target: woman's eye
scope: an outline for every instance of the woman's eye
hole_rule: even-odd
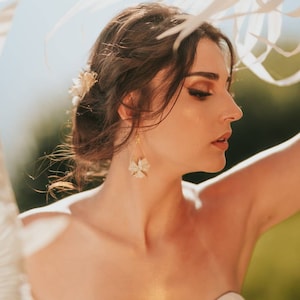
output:
[[[188,89],[190,95],[193,96],[194,96],[200,99],[201,100],[205,100],[207,97],[212,95],[212,93],[199,90],[193,89]]]

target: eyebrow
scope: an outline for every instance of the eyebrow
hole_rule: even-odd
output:
[[[215,80],[215,81],[219,79],[219,74],[211,72],[197,71],[199,72],[195,72],[189,73],[184,77],[199,76],[204,77],[211,80]]]
[[[220,77],[219,74],[212,72],[199,71],[197,72],[188,73],[185,77],[198,76],[200,76],[206,78],[210,80],[216,81],[219,80]],[[230,82],[231,80],[231,76],[228,76],[227,80],[226,81],[226,82]]]

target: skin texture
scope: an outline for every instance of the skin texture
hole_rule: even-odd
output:
[[[242,116],[242,112],[233,100],[227,89],[228,85],[227,80],[229,75],[226,66],[223,53],[215,43],[207,39],[201,41],[198,47],[195,62],[188,74],[195,74],[199,71],[218,75],[219,79],[211,79],[197,75],[187,76],[176,103],[173,108],[167,108],[167,112],[171,109],[171,112],[165,120],[158,126],[155,129],[145,132],[143,138],[143,145],[149,153],[144,152],[148,160],[156,164],[154,168],[168,169],[173,174],[179,176],[188,172],[202,170],[208,172],[215,172],[221,170],[225,165],[225,158],[224,151],[221,151],[211,144],[214,141],[224,134],[231,132],[230,122],[239,120]],[[192,90],[201,91],[205,93],[211,93],[211,96],[204,97],[194,96],[190,94]]]
[[[196,171],[216,172],[225,166],[225,152],[212,143],[222,136],[231,132],[231,123],[240,119],[243,115],[227,90],[228,69],[222,51],[211,40],[203,39],[198,44],[196,57],[189,74],[200,72],[213,73],[219,76],[195,75],[186,77],[178,97],[173,99],[166,111],[166,118],[153,129],[139,131],[141,140],[140,147],[132,139],[123,150],[114,156],[105,183],[97,189],[75,195],[60,201],[53,205],[26,213],[23,217],[25,225],[35,220],[65,214],[70,221],[69,226],[58,238],[45,248],[28,258],[27,268],[34,295],[38,299],[48,300],[89,299],[124,299],[167,300],[192,299],[212,300],[229,291],[240,291],[245,274],[255,243],[262,232],[299,210],[299,154],[300,148],[299,137],[258,155],[213,179],[198,185],[181,181],[181,174]],[[143,152],[151,165],[147,178],[139,179],[129,176],[128,165],[132,153]],[[120,107],[119,114],[128,126],[128,112],[124,107]],[[190,89],[211,94],[199,97]],[[146,120],[143,125],[151,125],[158,120]],[[160,73],[153,81],[154,86],[159,83]],[[136,97],[133,92],[127,99]]]

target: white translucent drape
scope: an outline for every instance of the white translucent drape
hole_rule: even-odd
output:
[[[299,70],[287,77],[283,77],[280,79],[274,79],[266,68],[263,63],[273,49],[281,55],[285,57],[290,57],[300,53],[300,45],[298,44],[293,51],[286,51],[279,47],[277,43],[282,35],[283,17],[297,20],[300,16],[300,7],[290,11],[284,11],[284,0],[213,0],[209,1],[179,0],[165,0],[160,2],[178,6],[194,15],[189,17],[180,25],[167,31],[158,38],[162,38],[172,34],[179,33],[178,37],[175,43],[174,48],[178,47],[183,38],[200,25],[203,21],[207,21],[222,27],[222,24],[230,20],[232,21],[232,34],[231,39],[235,45],[240,63],[247,67],[261,79],[269,83],[279,86],[285,86],[294,84],[300,81],[300,72]],[[93,13],[111,5],[120,6],[120,9],[136,3],[132,1],[110,0],[79,0],[75,6],[70,9],[68,13],[61,18],[48,36],[48,41],[62,25],[81,11],[88,9]],[[265,45],[265,51],[257,57],[254,53],[254,49],[259,44]],[[262,33],[264,27],[267,31],[267,36],[263,38]]]
[[[2,2],[2,7],[0,6],[0,56],[3,49],[5,41],[7,37],[9,31],[12,25],[14,14],[18,4],[18,1],[5,1],[1,0],[0,3]]]
[[[24,274],[21,235],[21,225],[18,219],[17,220],[18,211],[10,183],[4,164],[4,158],[0,147],[0,299],[5,300],[29,300],[31,299],[28,287],[26,284],[26,278]]]
[[[7,172],[5,167],[3,153],[0,144],[0,300],[32,300],[31,294],[24,269],[24,257],[28,256],[48,245],[52,241],[68,226],[68,218],[61,216],[49,219],[42,218],[37,221],[33,222],[25,228],[22,226],[21,222],[18,218],[18,210]]]

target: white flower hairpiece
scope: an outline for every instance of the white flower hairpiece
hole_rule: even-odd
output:
[[[78,106],[78,105],[85,95],[90,89],[97,81],[97,73],[93,71],[82,71],[81,73],[80,71],[78,78],[73,79],[73,86],[70,88],[69,93],[73,96],[72,101],[73,106]]]

